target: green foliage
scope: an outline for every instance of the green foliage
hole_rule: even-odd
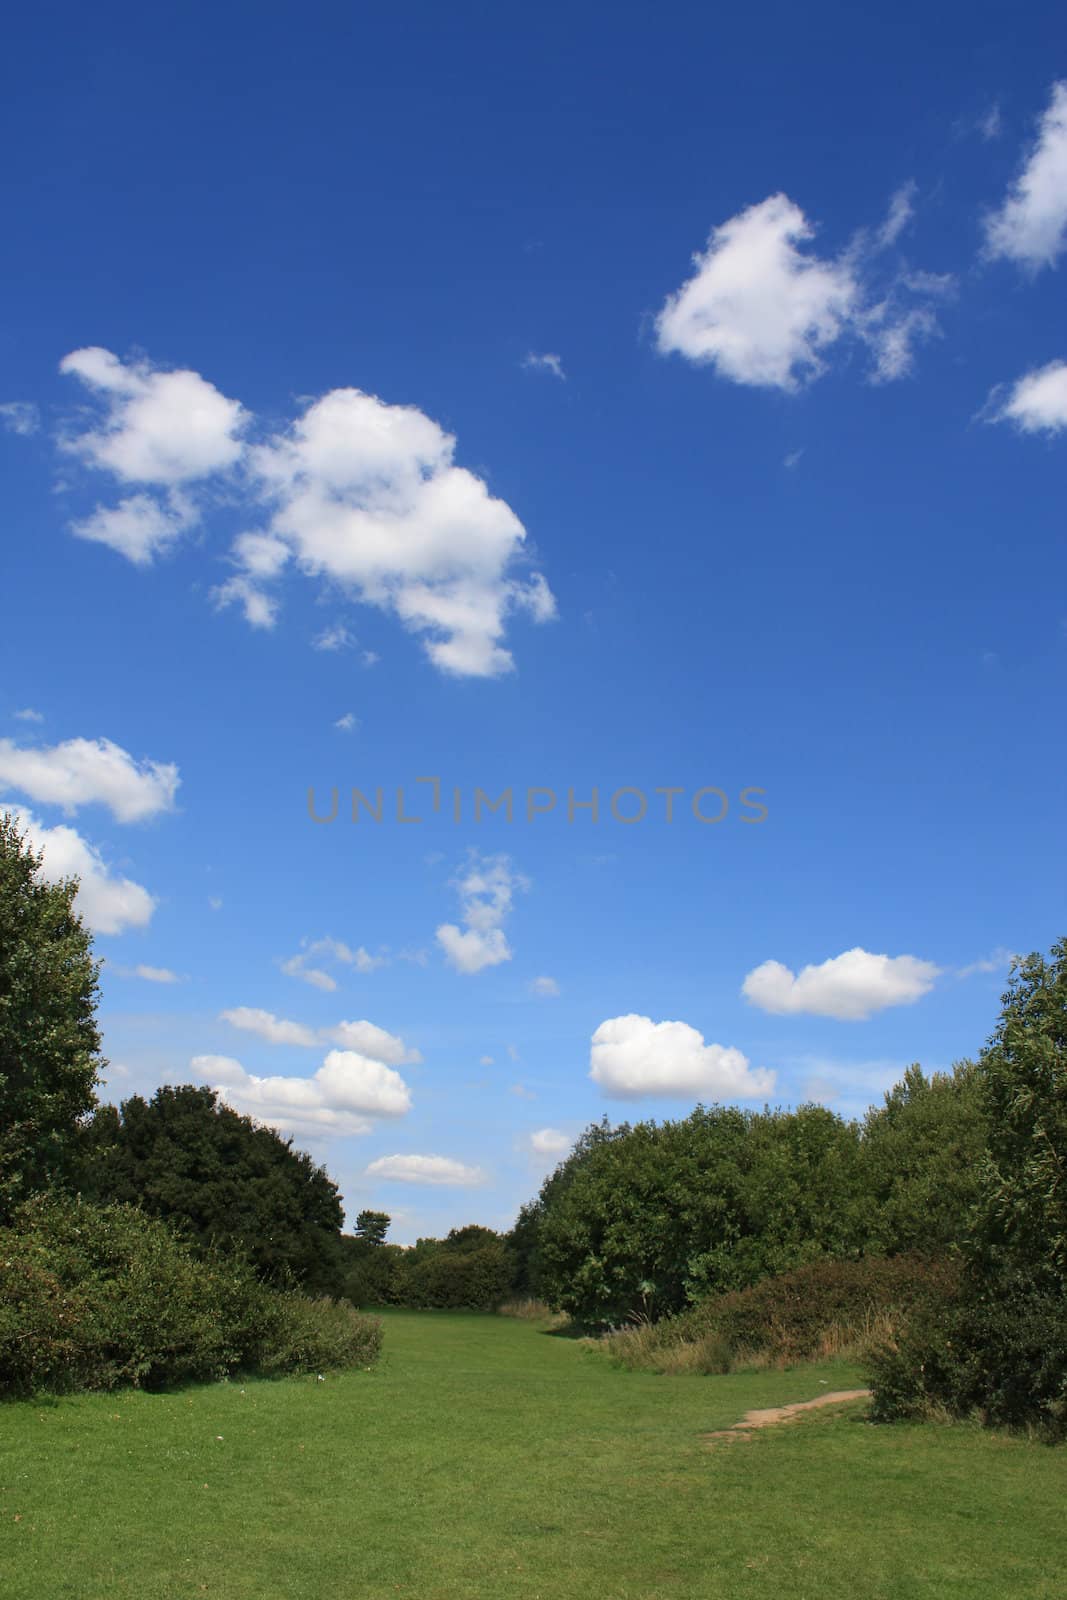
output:
[[[384,1244],[391,1220],[388,1214],[371,1210],[363,1210],[356,1217],[356,1238],[370,1246],[379,1246]]]
[[[40,875],[41,858],[34,853],[8,813],[0,816],[0,1221],[9,1217],[14,1207],[28,1195],[65,1179],[79,1120],[91,1109],[101,1060],[95,1016],[98,968],[92,957],[90,936],[73,907],[77,880],[47,885]]]
[[[1067,941],[1054,945],[1049,962],[1034,953],[1014,967],[997,1030],[982,1057],[984,1095],[989,1126],[988,1157],[982,1172],[982,1186],[971,1247],[973,1259],[986,1279],[1005,1274],[1028,1278],[1038,1289],[1067,1294]]]
[[[921,1256],[889,1258],[871,1257],[845,1261],[817,1261],[743,1289],[708,1298],[680,1314],[648,1327],[625,1331],[608,1340],[611,1351],[629,1367],[727,1373],[738,1360],[757,1358],[765,1362],[788,1364],[820,1359],[859,1344],[879,1329],[904,1326],[918,1311],[941,1306],[957,1289],[959,1274],[954,1262]]]
[[[885,1343],[870,1360],[877,1415],[886,1419],[940,1411],[958,1415],[976,1413],[992,1424],[1035,1427],[1054,1438],[1067,1436],[1067,940],[1055,945],[1050,962],[1034,954],[1014,967],[998,1026],[980,1061],[980,1089],[987,1126],[987,1151],[977,1167],[978,1196],[962,1241],[963,1272],[959,1297],[913,1322],[902,1339]]]
[[[156,1388],[194,1380],[213,1380],[238,1370],[270,1374],[367,1363],[377,1354],[379,1327],[348,1307],[309,1301],[293,1293],[276,1293],[259,1281],[247,1265],[231,1255],[197,1255],[164,1224],[127,1205],[96,1206],[71,1200],[37,1197],[18,1211],[13,1225],[0,1231],[0,1394],[17,1395],[43,1390],[110,1389],[128,1385]]]
[[[948,1074],[925,1076],[918,1064],[909,1067],[902,1081],[886,1094],[884,1105],[867,1113],[862,1138],[865,1195],[869,1216],[867,1246],[891,1252],[921,1251],[942,1254],[961,1240],[979,1193],[988,1124],[981,1069],[965,1061]]]
[[[136,1095],[123,1103],[120,1112],[108,1105],[97,1110],[84,1135],[81,1192],[88,1198],[137,1204],[151,1215],[176,1223],[200,1251],[222,1246],[246,1256],[264,1280],[295,1283],[312,1294],[341,1294],[343,1285],[343,1259],[340,1236],[343,1211],[338,1190],[324,1169],[280,1135],[223,1105],[208,1087],[183,1086],[160,1088],[149,1102]]]
[[[534,1268],[527,1286],[582,1322],[618,1322],[637,1312],[658,1316],[679,1310],[691,1300],[745,1285],[809,1260],[854,1254],[864,1239],[859,1130],[823,1108],[808,1105],[795,1112],[750,1113],[734,1108],[698,1108],[682,1122],[642,1123],[610,1132],[594,1128],[543,1188],[535,1216],[520,1219],[527,1236],[521,1245]]]

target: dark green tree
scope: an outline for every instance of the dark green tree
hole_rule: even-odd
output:
[[[384,1244],[392,1218],[387,1213],[370,1210],[363,1210],[356,1216],[356,1238],[366,1245],[377,1247]]]
[[[95,1015],[98,992],[98,964],[93,960],[90,935],[73,906],[78,884],[73,878],[54,884],[43,881],[40,860],[10,814],[0,815],[0,1218],[7,1217],[19,1202],[33,1192],[61,1184],[67,1176],[79,1122],[95,1104],[95,1088],[103,1063]]]
[[[325,1171],[288,1139],[221,1104],[211,1089],[196,1086],[161,1087],[149,1102],[135,1095],[120,1106],[99,1108],[85,1134],[81,1187],[88,1198],[136,1204],[150,1214],[173,1222],[200,1248],[221,1247],[245,1255],[263,1279],[294,1282],[309,1293],[340,1294],[343,1272],[340,1228],[344,1214],[337,1187]]]
[[[961,1062],[948,1074],[925,1075],[917,1064],[908,1068],[903,1079],[886,1094],[883,1106],[869,1110],[863,1125],[862,1146],[865,1190],[869,1203],[869,1249],[884,1249],[887,1253],[916,1252],[942,1255],[964,1239],[979,1192],[989,1121],[983,1087],[984,1072],[971,1062]]]

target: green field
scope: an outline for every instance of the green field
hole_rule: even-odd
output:
[[[863,1420],[863,1403],[821,1411],[743,1439],[708,1443],[702,1435],[737,1421],[748,1408],[786,1403],[863,1382],[846,1364],[709,1378],[668,1378],[616,1370],[598,1353],[524,1322],[476,1315],[395,1312],[386,1315],[386,1354],[377,1369],[336,1377],[210,1386],[160,1396],[135,1392],[0,1406],[0,1592],[6,1600],[157,1600],[204,1595],[279,1600],[331,1600],[402,1595],[427,1600],[565,1600],[713,1600],[717,1597],[872,1597],[986,1597],[1009,1600],[1063,1597],[1067,1567],[1067,1452],[962,1427],[874,1427]]]

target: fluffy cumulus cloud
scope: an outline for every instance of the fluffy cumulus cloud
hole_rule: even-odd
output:
[[[371,1132],[374,1118],[403,1116],[411,1109],[410,1091],[400,1074],[380,1061],[372,1060],[353,1051],[331,1050],[313,1077],[281,1076],[260,1077],[246,1071],[240,1062],[230,1057],[214,1055],[195,1056],[189,1065],[195,1076],[209,1084],[234,1109],[288,1133],[345,1135]]]
[[[250,470],[270,510],[270,533],[302,573],[330,581],[358,601],[390,611],[411,631],[421,636],[430,659],[441,671],[458,676],[493,676],[511,669],[514,661],[502,642],[508,616],[522,609],[541,622],[554,615],[554,599],[540,574],[521,575],[525,530],[510,506],[491,495],[483,479],[454,463],[456,439],[415,407],[393,405],[355,388],[332,391],[309,406],[290,430],[251,451]],[[233,554],[241,576],[260,591],[272,575],[255,572],[239,544]]]
[[[534,1130],[529,1136],[529,1147],[534,1154],[545,1156],[560,1156],[570,1150],[573,1140],[562,1131],[549,1127]]]
[[[369,1164],[364,1175],[368,1177],[416,1184],[465,1187],[478,1185],[486,1181],[487,1175],[482,1169],[444,1156],[412,1154],[381,1157]]]
[[[422,1058],[418,1051],[407,1047],[403,1039],[366,1020],[346,1021],[320,1028],[313,1028],[297,1022],[280,1018],[260,1008],[238,1007],[225,1010],[220,1014],[221,1018],[237,1029],[251,1033],[271,1044],[312,1048],[325,1043],[332,1043],[344,1049],[394,1066],[418,1063]]]
[[[991,421],[1010,421],[1023,433],[1057,433],[1067,428],[1067,361],[1054,361],[1019,379],[1003,399],[998,391],[992,397],[986,414]]]
[[[132,971],[132,976],[141,980],[161,984],[173,984],[181,981],[180,976],[170,969],[144,964],[138,964]]]
[[[986,247],[992,256],[1012,259],[1031,272],[1053,265],[1067,244],[1067,80],[1053,84],[1051,101],[1039,125],[1038,135],[1013,186],[1001,207],[986,220]]]
[[[449,963],[459,972],[473,974],[510,960],[513,955],[502,924],[512,909],[515,892],[529,888],[529,880],[514,869],[508,855],[484,856],[472,850],[463,873],[452,883],[460,898],[462,926],[454,923],[441,924],[436,930],[436,939]]]
[[[817,965],[807,965],[798,974],[773,959],[760,965],[746,976],[741,991],[746,999],[761,1010],[778,1015],[805,1013],[843,1020],[863,1020],[875,1012],[894,1006],[914,1003],[930,991],[941,969],[932,963],[907,955],[892,957],[855,948]]]
[[[93,740],[76,738],[48,748],[21,747],[6,739],[0,739],[0,783],[6,783],[39,803],[58,805],[71,815],[80,807],[94,803],[106,805],[118,822],[137,822],[173,808],[180,779],[177,765],[149,761],[137,762],[128,752],[107,739]]]
[[[9,810],[34,849],[42,855],[42,874],[46,881],[53,883],[76,875],[80,881],[75,905],[88,927],[95,933],[103,935],[118,934],[128,929],[147,926],[157,903],[143,886],[112,871],[98,850],[76,830],[66,825],[49,827],[40,822],[30,811],[0,801],[0,812]]]
[[[940,332],[931,303],[944,298],[953,286],[949,278],[900,270],[889,277],[877,264],[879,255],[894,246],[914,214],[914,184],[905,184],[893,195],[885,221],[874,233],[863,229],[837,258],[821,257],[810,247],[816,230],[799,206],[784,194],[773,195],[713,229],[706,251],[694,257],[694,274],[667,300],[656,321],[658,349],[713,366],[718,375],[741,384],[793,391],[824,372],[828,349],[847,335],[867,346],[873,359],[870,376],[875,383],[901,378],[912,370],[915,346]]]
[[[204,482],[225,473],[245,497],[254,527],[238,536],[230,551],[230,576],[211,590],[216,606],[237,605],[250,625],[268,630],[278,621],[280,582],[293,571],[322,581],[355,601],[388,611],[417,636],[437,669],[456,676],[496,677],[514,666],[504,638],[509,618],[521,611],[541,623],[555,615],[555,602],[544,578],[529,568],[524,527],[508,503],[492,495],[483,479],[455,462],[456,439],[414,406],[394,405],[355,388],[336,389],[309,404],[289,429],[251,444],[249,413],[194,371],[163,371],[144,360],[124,362],[107,350],[89,347],[67,355],[60,369],[87,386],[100,414],[90,423],[68,431],[63,447],[93,468],[108,473],[131,492],[74,523],[75,534],[108,545],[142,566],[164,553],[200,519]],[[352,641],[342,621],[318,636],[317,648],[340,649]]]
[[[822,370],[822,351],[839,337],[858,299],[858,286],[849,264],[821,259],[805,248],[815,231],[799,207],[782,193],[751,207],[713,230],[706,251],[694,258],[695,269],[689,280],[667,300],[656,322],[659,350],[678,353],[695,362],[713,364],[721,375],[739,383],[791,389]]]
[[[706,1042],[696,1029],[681,1021],[654,1022],[646,1016],[631,1014],[607,1020],[598,1027],[592,1038],[590,1076],[608,1095],[615,1098],[680,1097],[720,1101],[759,1098],[774,1091],[774,1073],[751,1067],[746,1057],[737,1049]]]
[[[184,491],[187,486],[233,467],[242,453],[241,435],[249,419],[243,409],[194,371],[162,371],[144,360],[125,363],[108,350],[93,346],[70,353],[60,364],[60,372],[77,378],[90,392],[100,412],[89,426],[71,431],[63,441],[66,449],[97,470],[107,472],[122,484],[141,487],[112,506],[101,506],[72,528],[81,537],[105,543],[138,564],[148,564],[198,520],[194,505]]]

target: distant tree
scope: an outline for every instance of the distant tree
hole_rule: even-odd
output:
[[[370,1210],[363,1210],[356,1216],[356,1238],[365,1244],[376,1247],[383,1245],[392,1219],[387,1213]]]
[[[117,1110],[107,1105],[96,1112],[84,1134],[81,1188],[88,1198],[136,1204],[152,1215],[172,1221],[199,1247],[220,1246],[244,1254],[263,1278],[272,1281],[292,1280],[310,1293],[340,1294],[343,1271],[340,1229],[344,1213],[337,1187],[325,1171],[288,1139],[219,1103],[213,1090],[196,1086],[161,1087],[149,1101],[134,1095]]]
[[[30,1193],[61,1184],[67,1176],[79,1122],[95,1104],[95,1088],[103,1063],[95,1018],[99,968],[92,955],[91,938],[74,906],[77,879],[47,884],[41,874],[41,859],[9,813],[0,815],[0,1220]]]

